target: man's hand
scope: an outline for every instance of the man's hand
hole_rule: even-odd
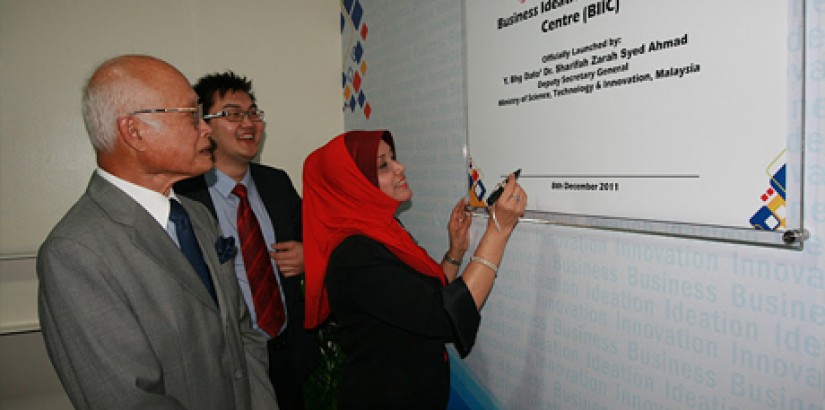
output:
[[[284,242],[279,242],[272,245],[272,250],[269,255],[274,259],[279,270],[285,277],[290,277],[299,275],[304,272],[304,266],[303,243],[296,241],[288,241]]]

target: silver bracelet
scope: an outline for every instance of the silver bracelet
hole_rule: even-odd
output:
[[[449,256],[449,251],[446,251],[443,257],[443,260],[455,266],[460,267],[462,262],[459,260],[454,259]]]
[[[476,262],[481,264],[491,269],[496,276],[497,278],[498,266],[487,260],[478,256],[473,256],[471,259],[472,262]]]
[[[501,228],[497,219],[494,207],[489,207],[488,210],[491,217],[498,232],[501,232]]]

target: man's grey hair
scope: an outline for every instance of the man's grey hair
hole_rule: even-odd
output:
[[[140,81],[129,68],[130,63],[138,59],[155,59],[147,56],[133,55],[114,57],[102,63],[88,79],[83,87],[82,102],[82,113],[86,130],[93,146],[97,151],[108,152],[114,148],[117,132],[117,119],[136,109],[138,103],[137,99],[141,96],[145,96],[145,89],[142,93],[137,86]]]

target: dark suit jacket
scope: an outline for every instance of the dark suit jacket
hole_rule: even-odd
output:
[[[276,401],[267,378],[266,349],[263,337],[249,326],[249,316],[230,263],[219,262],[215,244],[220,231],[203,206],[185,198],[179,199],[189,216],[216,289],[218,304],[214,302],[192,266],[168,234],[146,210],[124,192],[94,173],[84,194],[52,231],[38,252],[37,269],[39,281],[39,314],[42,332],[51,359],[74,407],[78,409],[272,409]]]
[[[272,222],[277,241],[302,241],[301,199],[287,174],[282,170],[257,164],[250,164],[250,173]],[[289,369],[293,376],[303,382],[320,362],[320,352],[315,334],[304,330],[304,296],[300,276],[286,278],[281,274],[280,279],[286,299],[288,317],[286,330],[288,341],[284,356],[290,358]],[[204,204],[217,220],[215,207],[208,190],[204,176],[198,176],[177,183],[174,188],[176,193],[188,197]]]

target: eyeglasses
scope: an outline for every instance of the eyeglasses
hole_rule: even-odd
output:
[[[138,110],[128,113],[128,115],[144,114],[165,113],[178,113],[182,112],[186,113],[190,113],[192,116],[193,125],[198,128],[200,121],[203,116],[203,108],[200,104],[196,107],[167,108],[148,109],[144,109]]]
[[[253,122],[262,122],[264,117],[264,111],[255,109],[252,109],[248,111],[243,111],[239,109],[228,109],[212,114],[207,114],[203,116],[204,121],[215,118],[224,118],[231,122],[242,122],[245,116],[249,118]]]

